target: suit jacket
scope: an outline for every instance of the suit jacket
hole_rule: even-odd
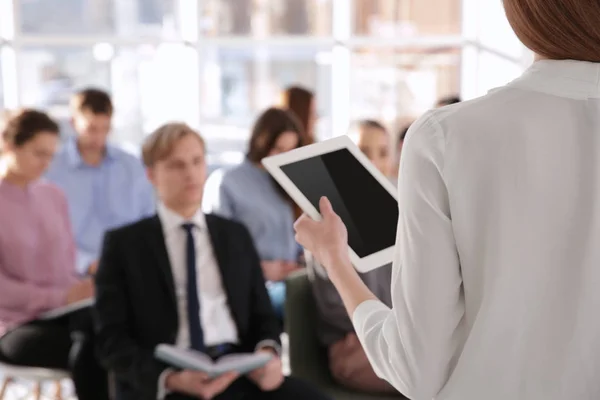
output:
[[[162,343],[175,344],[179,325],[174,281],[159,216],[155,216],[109,232],[105,235],[102,253],[96,278],[96,292],[95,315],[99,355],[104,366],[116,374],[119,393],[123,398],[156,399],[159,376],[167,366],[153,358],[154,347]],[[241,224],[212,215],[206,215],[206,221],[231,312],[239,334],[240,352],[252,352],[260,341],[270,339],[279,342],[280,324],[275,315],[265,287],[260,261],[249,233]]]

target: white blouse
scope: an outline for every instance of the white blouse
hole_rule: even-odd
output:
[[[398,228],[397,251],[392,278],[392,310],[372,299],[361,304],[353,315],[353,323],[376,372],[412,400],[600,400],[600,64],[572,61],[537,61],[521,78],[479,99],[432,111],[415,123],[409,132],[402,154],[399,183],[400,218]]]

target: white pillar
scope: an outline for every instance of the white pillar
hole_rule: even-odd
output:
[[[332,94],[332,103],[331,107],[332,117],[330,138],[344,134],[347,130],[350,119],[350,75],[351,53],[347,45],[351,35],[351,29],[353,22],[353,2],[341,0],[343,1],[333,1],[333,24],[332,29],[333,37],[337,44],[333,47],[332,54],[331,88]]]

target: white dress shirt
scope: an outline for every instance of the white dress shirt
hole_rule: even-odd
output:
[[[182,225],[187,222],[194,223],[193,233],[196,251],[197,284],[200,307],[200,319],[206,347],[227,343],[238,343],[238,332],[229,307],[217,262],[213,253],[213,249],[204,215],[200,209],[190,220],[186,220],[160,203],[158,213],[163,229],[167,251],[173,274],[177,301],[179,320],[179,329],[176,343],[178,347],[186,348],[190,347],[189,324],[187,316],[187,284],[186,251],[187,235]]]
[[[189,323],[187,316],[187,278],[186,255],[187,233],[183,227],[184,223],[193,223],[194,227],[192,231],[196,252],[197,288],[200,307],[200,317],[204,340],[204,344],[208,347],[226,343],[239,344],[239,338],[237,328],[233,319],[221,278],[219,267],[214,252],[205,217],[200,208],[190,220],[186,220],[160,202],[157,208],[162,227],[169,259],[173,275],[176,295],[179,325],[176,346],[182,348],[190,348]],[[165,379],[172,369],[166,369],[159,377],[157,393],[157,399],[162,400],[170,393],[165,386]],[[266,339],[259,342],[254,349],[269,348],[280,354],[281,348],[278,343],[270,339]]]
[[[600,400],[600,64],[572,61],[538,61],[519,79],[478,99],[433,111],[412,125],[403,150],[399,178],[399,218],[397,248],[392,278],[392,310],[373,300],[360,304],[353,316],[355,327],[376,372],[412,400]]]

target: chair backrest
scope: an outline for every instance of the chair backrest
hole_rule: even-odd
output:
[[[317,311],[309,280],[306,271],[300,271],[291,275],[286,281],[285,322],[285,327],[289,338],[290,362],[292,375],[315,383],[330,383],[332,379],[328,369],[326,349],[321,346],[316,335],[317,325]]]
[[[346,389],[336,384],[328,368],[327,350],[320,345],[317,336],[317,311],[311,285],[306,271],[300,271],[287,278],[286,283],[285,324],[289,340],[290,361],[292,375],[305,380],[315,385],[337,400],[396,400],[405,399],[400,394],[376,395],[358,392]]]

